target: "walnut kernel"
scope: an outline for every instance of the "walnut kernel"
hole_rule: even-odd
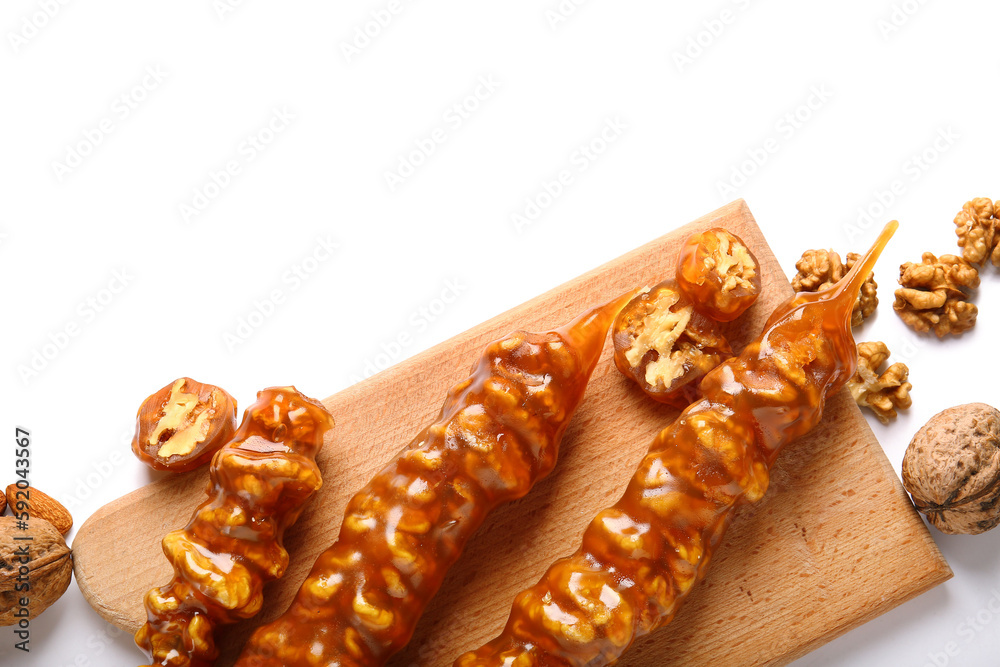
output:
[[[880,370],[890,355],[888,347],[882,342],[865,342],[857,345],[858,355],[858,366],[855,375],[848,381],[847,385],[859,407],[868,407],[884,425],[897,416],[896,408],[904,409],[910,407],[912,401],[909,393],[913,386],[908,381],[909,368],[904,364],[899,362],[893,364],[880,375]]]
[[[963,249],[963,257],[967,262],[981,266],[989,260],[996,266],[1000,268],[1000,201],[994,203],[990,198],[977,198],[966,203],[954,219],[959,246]]]
[[[846,262],[842,261],[840,255],[834,250],[807,250],[796,264],[797,273],[792,280],[792,286],[795,292],[814,292],[826,289],[838,282],[847,274],[860,257],[859,253],[849,253],[846,257]],[[856,327],[873,314],[878,307],[877,284],[874,279],[874,274],[870,274],[864,283],[853,310],[851,325]]]
[[[923,254],[921,263],[905,263],[900,268],[899,288],[895,293],[894,309],[908,326],[922,333],[933,330],[939,338],[949,334],[960,334],[972,328],[975,324],[978,313],[978,308],[967,300],[970,290],[979,286],[980,280],[978,270],[962,258],[952,255],[937,257],[929,252]]]
[[[933,417],[913,438],[904,456],[902,467],[903,484],[912,497],[917,508],[926,515],[929,522],[943,532],[951,534],[978,534],[995,527],[1000,521],[1000,411],[986,404],[975,403],[951,408]]]

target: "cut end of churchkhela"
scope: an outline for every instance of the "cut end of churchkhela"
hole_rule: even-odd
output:
[[[639,290],[632,290],[610,302],[587,311],[562,327],[555,331],[574,349],[578,352],[583,363],[586,367],[588,376],[593,370],[599,359],[612,323],[619,313],[629,302]]]

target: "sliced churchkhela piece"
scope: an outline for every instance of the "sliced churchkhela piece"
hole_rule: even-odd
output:
[[[187,472],[210,462],[216,452],[232,439],[237,425],[237,401],[221,388],[184,377],[178,379],[147,398],[137,412],[135,435],[132,442],[132,450],[141,461],[158,471]]]
[[[729,322],[736,319],[755,303],[760,295],[762,283],[758,261],[744,241],[726,229],[715,228],[690,236],[680,250],[676,273],[677,284],[698,311],[719,322]]]
[[[337,541],[319,557],[288,611],[275,621],[256,630],[236,664],[242,667],[369,666],[382,664],[408,642],[421,615],[469,540],[490,512],[503,503],[522,497],[555,467],[560,441],[599,359],[613,318],[631,297],[631,293],[589,311],[562,328],[543,333],[515,332],[488,345],[470,374],[449,391],[438,420],[427,427],[349,502]]]
[[[768,486],[770,469],[782,448],[820,423],[826,399],[844,386],[856,371],[857,353],[851,330],[852,312],[858,293],[897,225],[894,221],[887,226],[875,245],[844,279],[826,291],[799,294],[772,313],[761,336],[740,354],[709,373],[702,382],[703,399],[687,407],[676,421],[659,433],[617,504],[599,513],[586,530],[578,552],[553,564],[537,584],[517,595],[507,624],[500,637],[456,660],[456,667],[598,666],[616,662],[635,640],[670,622],[694,585],[700,581],[738,506],[760,500]]]
[[[335,421],[322,404],[299,393],[292,387],[269,388],[258,393],[257,401],[246,410],[243,421],[232,440],[218,451],[212,462],[208,499],[198,507],[187,528],[170,532],[163,540],[163,551],[174,567],[175,576],[168,585],[150,590],[145,599],[148,621],[136,634],[136,642],[151,658],[153,667],[210,667],[218,656],[214,638],[215,627],[255,616],[262,607],[264,584],[282,576],[290,560],[282,544],[284,531],[297,520],[306,502],[323,483],[314,458]]]
[[[682,293],[674,280],[669,279],[635,296],[620,312],[612,327],[612,338],[615,349],[614,362],[622,373],[637,384],[650,398],[682,409],[699,397],[698,385],[703,376],[733,354],[731,347],[720,331],[717,323],[696,311],[693,305]]]

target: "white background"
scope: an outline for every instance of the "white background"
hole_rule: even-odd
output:
[[[149,481],[152,475],[127,452],[132,418],[143,397],[182,374],[220,384],[246,405],[260,387],[290,383],[319,398],[344,388],[371,365],[411,355],[738,197],[745,197],[787,272],[806,247],[862,250],[889,217],[903,224],[877,271],[883,307],[857,337],[884,341],[912,367],[914,407],[888,428],[868,417],[896,469],[914,431],[940,409],[970,401],[1000,402],[995,378],[998,272],[985,270],[976,331],[945,341],[911,335],[890,310],[897,265],[926,251],[957,252],[951,219],[967,198],[1000,195],[998,5],[994,2],[719,0],[707,3],[587,1],[558,16],[558,2],[407,1],[353,53],[344,50],[390,2],[336,3],[52,1],[7,0],[0,12],[0,296],[4,320],[0,374],[5,435],[0,477],[12,481],[14,424],[33,430],[33,484],[70,503],[78,526],[101,505]],[[797,665],[995,665],[1000,642],[1000,569],[1000,530],[977,537],[950,537],[931,531],[957,574],[952,581],[802,659]],[[141,657],[125,636],[108,644],[106,624],[87,606],[74,585],[62,600],[32,624],[30,657],[13,652],[10,630],[0,630],[0,658],[7,665],[135,665]],[[445,140],[391,188],[386,175],[433,137]],[[538,196],[565,169],[571,181],[554,200]],[[214,188],[212,176],[231,161],[240,169],[223,188]],[[531,199],[545,206],[524,225],[514,224]],[[276,290],[283,299],[266,318],[256,311]],[[449,285],[459,295],[440,312],[435,301]],[[608,126],[613,142],[581,153]],[[267,132],[276,112],[295,117]]]

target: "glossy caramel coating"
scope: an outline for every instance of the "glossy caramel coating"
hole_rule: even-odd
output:
[[[858,290],[895,227],[890,225],[865,259],[839,284],[824,292],[800,294],[777,309],[765,326],[763,334],[740,354],[708,374],[702,383],[703,399],[689,406],[675,422],[658,434],[618,503],[598,514],[585,531],[579,551],[552,564],[539,583],[517,595],[506,627],[500,637],[455,661],[456,667],[502,667],[597,666],[615,662],[634,640],[670,622],[694,585],[705,576],[714,549],[718,546],[739,505],[759,500],[767,490],[770,470],[783,446],[812,429],[821,419],[826,398],[841,388],[853,374],[858,360],[849,322]]]
[[[135,434],[132,443],[132,451],[143,462],[157,471],[186,472],[208,463],[217,451],[232,438],[236,428],[237,403],[235,399],[221,388],[184,377],[176,380],[145,399],[137,413]]]
[[[262,608],[264,584],[282,576],[290,561],[282,543],[284,531],[296,521],[306,502],[323,483],[315,459],[326,433],[335,425],[332,417],[322,404],[305,396],[292,387],[269,388],[258,393],[257,401],[248,408],[233,440],[220,449],[212,461],[208,500],[198,507],[187,528],[169,533],[163,540],[163,549],[176,574],[168,585],[148,591],[145,599],[148,621],[136,634],[136,643],[152,658],[152,665],[168,667],[209,667],[219,655],[214,640],[214,628],[254,616]]]
[[[761,291],[761,277],[758,261],[749,248],[738,236],[722,228],[713,228],[703,232],[694,234],[685,241],[679,254],[676,277],[678,285],[699,311],[716,321],[727,322],[737,319],[757,300]]]
[[[699,398],[698,384],[704,375],[732,356],[731,346],[720,332],[718,323],[695,311],[691,303],[680,291],[675,281],[667,280],[633,297],[617,317],[612,328],[616,367],[627,377],[635,382],[645,393],[656,401],[682,408]]]
[[[631,294],[591,311],[562,328],[544,333],[515,332],[488,345],[468,377],[450,389],[438,419],[426,428],[349,502],[337,541],[319,557],[286,614],[255,631],[237,663],[240,667],[379,666],[408,642],[423,611],[477,529],[495,507],[526,495],[556,464],[560,441],[581,399],[601,353],[612,320]]]

